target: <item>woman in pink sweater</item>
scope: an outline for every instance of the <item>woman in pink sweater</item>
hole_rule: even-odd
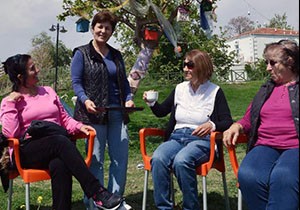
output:
[[[4,69],[13,85],[11,93],[1,101],[0,119],[2,124],[2,131],[5,136],[18,138],[22,137],[32,120],[43,120],[53,122],[65,128],[69,134],[73,134],[77,132],[83,132],[88,134],[90,130],[94,130],[91,126],[85,125],[71,118],[64,109],[55,91],[50,87],[38,86],[38,75],[40,71],[34,63],[30,55],[22,54],[18,54],[7,59],[4,63]],[[66,136],[58,135],[53,135],[33,140],[29,138],[22,142],[20,149],[21,161],[22,166],[28,168],[49,169],[51,178],[53,202],[53,209],[60,210],[66,210],[71,209],[72,175],[79,181],[84,192],[88,197],[92,197],[96,206],[102,209],[114,209],[118,208],[123,199],[119,196],[108,192],[90,172],[76,147]]]

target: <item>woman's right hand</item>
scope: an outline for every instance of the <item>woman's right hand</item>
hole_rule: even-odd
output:
[[[98,113],[97,112],[96,107],[93,101],[92,101],[88,99],[84,102],[85,104],[85,106],[88,112],[94,114]]]
[[[25,97],[20,93],[15,91],[11,92],[7,97],[8,101],[15,101],[15,102],[19,101]]]
[[[144,91],[143,95],[143,99],[146,103],[150,104],[151,102],[147,100],[147,92],[150,91],[155,91],[153,90],[147,90],[149,91]]]
[[[243,132],[243,128],[241,124],[237,123],[233,123],[230,127],[230,128],[223,132],[223,144],[227,147],[233,145],[235,145],[238,138],[239,134]]]

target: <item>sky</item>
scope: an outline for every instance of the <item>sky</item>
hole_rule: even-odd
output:
[[[52,24],[58,24],[57,16],[63,12],[62,5],[63,0],[1,0],[0,15],[0,61],[3,62],[10,56],[20,53],[28,53],[31,49],[31,39],[43,32],[47,32],[54,42],[56,41],[56,32],[48,31]],[[240,16],[248,16],[253,22],[261,24],[268,23],[271,18],[277,14],[282,15],[286,12],[288,24],[294,27],[294,29],[299,31],[299,0],[291,0],[287,1],[281,0],[218,0],[216,12],[218,22],[213,24],[216,28],[216,34],[219,26],[223,27],[228,24],[230,19]],[[92,38],[91,32],[83,33],[76,32],[76,26],[75,22],[80,18],[76,16],[73,17],[67,17],[66,21],[59,22],[60,26],[64,26],[68,31],[67,33],[59,33],[59,38],[68,48],[72,49],[76,47],[89,42]],[[118,44],[114,43],[114,40],[110,40],[110,44],[118,48]]]

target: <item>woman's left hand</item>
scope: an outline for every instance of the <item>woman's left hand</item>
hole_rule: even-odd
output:
[[[125,107],[135,107],[135,105],[133,101],[131,100],[130,100],[125,103]],[[129,114],[133,112],[134,111],[130,111],[128,112]]]
[[[207,122],[197,127],[192,133],[192,135],[195,135],[201,137],[205,136],[211,133],[211,131],[213,127],[211,123],[209,122]]]
[[[91,126],[83,124],[80,129],[80,131],[86,134],[87,135],[89,135],[89,131],[91,131],[91,130],[95,132],[96,134],[96,130]]]

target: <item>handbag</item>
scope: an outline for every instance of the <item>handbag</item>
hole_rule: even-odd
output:
[[[22,140],[24,140],[27,133],[31,138],[32,139],[38,139],[49,136],[56,135],[62,135],[68,137],[70,136],[65,128],[53,122],[41,120],[33,120],[30,125],[27,129],[23,136]]]

